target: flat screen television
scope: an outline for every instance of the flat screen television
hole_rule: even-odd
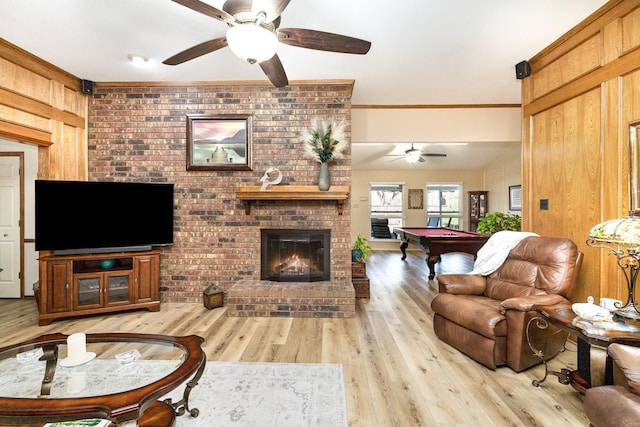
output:
[[[173,234],[174,188],[173,184],[36,180],[35,185],[35,250],[51,250],[60,255],[65,254],[100,253],[148,250],[155,246],[169,245],[173,243]]]

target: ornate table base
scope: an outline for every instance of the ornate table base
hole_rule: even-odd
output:
[[[549,369],[546,358],[542,349],[535,348],[530,338],[529,330],[534,324],[538,329],[545,330],[550,326],[547,321],[538,317],[534,317],[529,320],[526,328],[527,338],[527,343],[535,355],[540,358],[543,363],[545,371],[543,378],[532,380],[532,384],[537,387],[546,380],[549,374],[553,375],[558,377],[558,382],[565,384],[571,384],[572,371],[568,369],[564,368],[559,371],[554,371]]]

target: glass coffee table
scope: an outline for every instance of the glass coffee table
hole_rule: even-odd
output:
[[[206,357],[201,347],[204,339],[195,335],[180,337],[148,334],[108,333],[108,334],[86,334],[86,358],[73,366],[69,366],[67,354],[67,335],[59,334],[44,335],[36,339],[0,349],[0,424],[14,424],[19,425],[93,418],[108,419],[117,424],[136,418],[138,426],[173,426],[177,415],[182,415],[186,412],[195,417],[199,414],[198,409],[189,407],[189,394],[197,384],[205,368]],[[157,400],[185,382],[186,386],[181,399],[175,402],[171,399]]]

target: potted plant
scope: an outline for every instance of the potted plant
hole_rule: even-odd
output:
[[[491,235],[499,231],[505,230],[516,231],[520,231],[521,227],[521,219],[520,215],[514,214],[507,214],[500,212],[492,212],[487,214],[484,218],[480,219],[476,231],[479,233]]]
[[[346,140],[345,125],[344,121],[324,120],[318,118],[314,118],[311,123],[311,127],[301,133],[299,140],[304,143],[304,156],[321,163],[318,185],[320,190],[327,191],[330,186],[330,180],[328,164],[331,160],[343,158],[343,152],[348,145]]]
[[[366,238],[362,234],[358,234],[357,238],[353,245],[352,250],[352,262],[363,262],[368,257],[368,253],[372,248],[367,242]]]

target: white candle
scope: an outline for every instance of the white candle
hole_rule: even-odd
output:
[[[69,365],[76,365],[81,363],[85,361],[86,357],[86,335],[83,333],[75,333],[68,336],[67,341],[67,361]]]

